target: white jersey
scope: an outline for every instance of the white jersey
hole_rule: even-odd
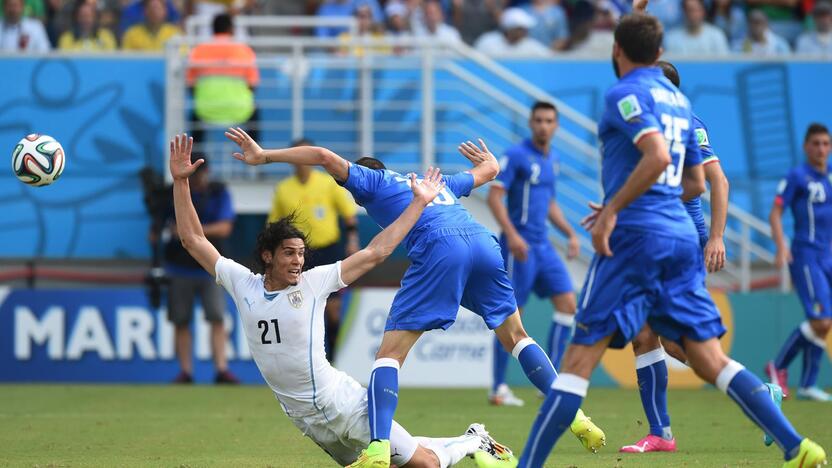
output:
[[[317,267],[302,273],[298,284],[279,291],[266,291],[264,284],[264,277],[229,259],[220,256],[215,266],[217,283],[223,286],[232,297],[241,316],[243,327],[252,356],[264,379],[273,391],[289,417],[299,417],[319,412],[336,397],[335,392],[344,374],[332,367],[325,357],[324,342],[324,312],[327,296],[346,286],[341,279],[341,262]]]

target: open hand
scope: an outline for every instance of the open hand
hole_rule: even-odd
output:
[[[440,169],[431,167],[425,173],[422,182],[417,181],[415,172],[410,174],[411,188],[414,198],[421,201],[426,205],[432,202],[437,196],[445,187],[445,183],[442,177]]]
[[[460,144],[457,150],[475,166],[478,166],[484,162],[489,161],[497,162],[493,154],[491,153],[482,139],[477,139],[480,145],[479,147],[471,141],[467,141]]]
[[[726,258],[726,251],[723,239],[711,237],[706,244],[704,251],[704,256],[707,270],[710,274],[721,270],[724,266]]]
[[[199,159],[192,163],[191,160],[191,155],[193,144],[193,138],[189,137],[185,134],[177,134],[170,142],[170,155],[169,164],[170,172],[174,180],[188,179],[194,173],[198,167],[204,163],[204,159]]]
[[[225,136],[239,146],[243,153],[237,152],[233,153],[233,157],[250,165],[259,165],[267,162],[262,149],[242,128],[230,128],[225,132]]]

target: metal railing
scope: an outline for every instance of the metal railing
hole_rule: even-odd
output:
[[[317,17],[239,17],[237,21],[247,42],[257,53],[257,64],[263,77],[256,93],[260,119],[254,125],[264,146],[285,146],[289,140],[304,136],[349,158],[374,154],[395,170],[408,171],[439,164],[447,173],[467,167],[467,161],[455,153],[458,141],[483,136],[496,154],[526,136],[529,107],[534,100],[546,100],[557,104],[561,123],[555,142],[561,156],[558,195],[564,213],[575,227],[587,210],[585,202],[602,198],[596,122],[555,97],[534,86],[495,61],[460,42],[449,43],[420,38],[373,38],[356,36],[353,18],[328,20],[326,26],[342,26],[352,33],[343,38],[323,38],[264,33],[267,28],[313,27],[322,24]],[[753,267],[773,268],[768,224],[732,204],[725,236],[731,258],[724,272],[711,278],[713,283],[746,291],[752,287]],[[201,124],[186,120],[193,106],[184,82],[188,56],[183,51],[201,41],[198,20],[189,20],[184,37],[170,42],[166,50],[167,68],[166,130],[169,135]],[[285,174],[289,169],[280,165],[247,167],[228,157],[233,147],[215,134],[221,129],[202,127],[214,133],[215,139],[200,143],[198,147],[214,159],[213,171],[232,183],[268,179]],[[587,262],[592,252],[590,237],[581,231],[582,257]],[[259,28],[259,34],[250,34],[245,28]],[[709,206],[706,194],[703,205]]]

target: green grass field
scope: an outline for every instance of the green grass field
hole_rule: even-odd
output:
[[[0,466],[245,466],[302,467],[335,466],[311,440],[302,437],[281,411],[267,387],[80,386],[0,385]],[[670,406],[680,451],[676,454],[621,455],[615,452],[620,445],[634,442],[646,432],[636,390],[591,389],[584,409],[605,429],[609,445],[598,455],[587,454],[570,434],[565,435],[550,457],[547,466],[614,467],[696,466],[707,467],[738,466],[779,466],[782,461],[779,449],[763,447],[760,433],[725,396],[714,390],[670,392]],[[528,401],[525,408],[497,408],[486,405],[484,390],[428,390],[402,389],[397,418],[413,435],[446,436],[460,434],[470,422],[484,422],[497,439],[520,452],[540,401],[527,389],[518,393]],[[829,429],[832,406],[808,402],[786,401],[783,407],[800,431],[832,449],[832,433]],[[474,466],[473,461],[465,460],[459,466]]]

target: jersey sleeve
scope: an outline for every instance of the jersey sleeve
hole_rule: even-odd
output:
[[[384,171],[365,167],[356,164],[350,163],[347,180],[342,184],[353,196],[358,203],[368,200],[381,186],[384,179]]]
[[[797,177],[793,171],[792,171],[783,179],[779,183],[777,189],[777,194],[775,198],[775,203],[782,207],[789,206],[793,201],[798,189]]]
[[[608,123],[628,136],[633,143],[637,145],[641,138],[652,133],[661,132],[662,126],[653,112],[653,98],[643,91],[631,86],[620,85],[611,89],[606,96],[606,107],[611,110],[607,113]]]
[[[331,293],[339,290],[347,286],[341,278],[341,260],[333,264],[323,265],[312,269],[303,273],[305,281],[307,281],[315,293],[317,297],[328,297]]]
[[[465,171],[449,176],[443,176],[443,179],[446,184],[446,186],[457,198],[469,196],[473,188],[474,182],[474,177],[470,172]]]
[[[492,183],[502,186],[507,190],[511,186],[516,174],[516,169],[515,158],[510,150],[499,159],[500,167],[500,172],[497,177]]]
[[[693,120],[694,126],[694,131],[702,158],[702,164],[705,165],[719,161],[719,159],[712,149],[710,142],[707,128],[701,120],[694,116]]]
[[[234,296],[234,286],[241,281],[254,275],[249,269],[230,259],[220,256],[217,261],[215,266],[216,278],[217,283],[225,288],[228,293]]]

